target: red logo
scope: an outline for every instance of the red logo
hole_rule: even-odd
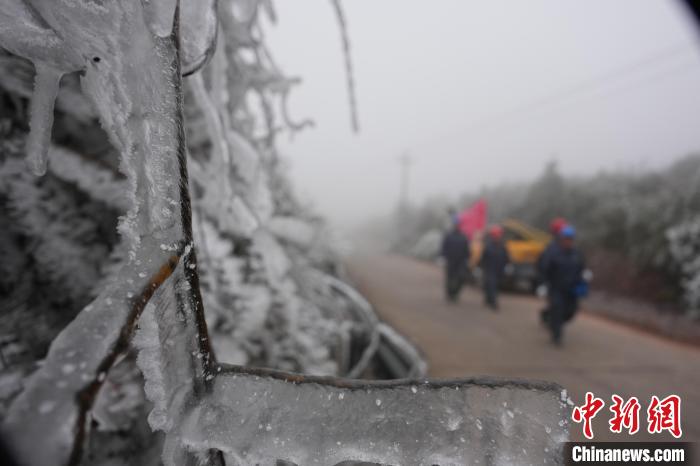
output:
[[[572,416],[573,421],[579,423],[583,422],[583,432],[586,438],[591,439],[594,437],[592,429],[591,421],[602,408],[605,404],[603,400],[594,396],[592,392],[586,392],[586,403],[580,407],[576,406],[573,411]]]
[[[675,438],[680,438],[682,434],[681,423],[681,398],[677,395],[670,395],[661,400],[655,394],[651,399],[647,409],[647,429],[650,434],[661,433],[668,430]],[[612,394],[612,403],[609,408],[612,414],[608,422],[610,431],[614,433],[622,433],[625,428],[628,434],[633,435],[639,431],[640,427],[639,415],[641,408],[638,398],[633,396],[626,401],[620,396]],[[575,423],[583,423],[583,434],[588,439],[593,439],[594,435],[592,427],[592,420],[604,406],[605,402],[601,398],[597,398],[592,392],[587,392],[585,396],[585,403],[580,406],[575,406],[572,412],[572,418]]]
[[[638,432],[639,428],[639,419],[640,403],[636,397],[632,397],[623,404],[623,399],[617,395],[613,394],[612,397],[613,403],[610,407],[610,411],[614,414],[613,415],[609,422],[611,432],[618,433],[622,432],[623,427],[628,430],[628,433],[632,435]]]
[[[656,396],[652,396],[647,412],[648,418],[648,433],[659,433],[667,429],[675,438],[681,438],[682,432],[680,422],[680,412],[681,400],[679,396],[675,395],[670,395],[662,400]]]

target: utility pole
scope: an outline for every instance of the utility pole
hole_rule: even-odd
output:
[[[408,152],[405,152],[398,157],[400,169],[400,173],[399,200],[397,214],[397,222],[398,234],[397,236],[398,244],[402,244],[406,238],[408,225],[408,204],[409,182],[409,175],[410,167],[412,163],[412,159]]]
[[[410,167],[413,161],[410,155],[406,151],[403,154],[399,156],[400,172],[400,181],[399,204],[399,210],[402,215],[406,211],[408,204],[409,175]]]

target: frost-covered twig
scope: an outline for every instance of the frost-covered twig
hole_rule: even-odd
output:
[[[345,66],[350,112],[351,124],[354,132],[359,132],[359,124],[354,76],[349,38],[347,31],[347,25],[345,15],[340,0],[331,0],[339,25],[341,36],[345,61]]]

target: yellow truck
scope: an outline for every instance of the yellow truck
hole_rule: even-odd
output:
[[[503,229],[503,239],[511,261],[511,266],[505,277],[504,287],[511,289],[527,291],[534,291],[537,285],[537,278],[536,263],[539,257],[551,239],[551,234],[525,224],[514,219],[508,219],[500,223]],[[473,271],[477,270],[483,248],[483,232],[475,235],[471,242],[471,253],[470,264]],[[479,276],[478,271],[474,276]]]

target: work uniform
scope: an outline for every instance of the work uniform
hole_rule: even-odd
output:
[[[559,247],[555,238],[554,240],[550,241],[538,258],[536,265],[537,277],[539,284],[547,285],[546,270],[550,259]],[[549,319],[549,311],[551,307],[551,294],[548,294],[547,299],[547,306],[540,311],[540,317],[542,322],[546,323]]]
[[[497,297],[498,291],[506,266],[509,262],[509,257],[506,249],[501,240],[487,239],[480,261],[480,266],[482,271],[484,294],[486,304],[494,309],[498,307]]]
[[[580,252],[575,248],[566,248],[557,246],[548,257],[545,267],[545,275],[547,283],[550,306],[548,322],[552,333],[554,343],[560,343],[562,334],[562,328],[565,323],[572,319],[578,307],[578,298],[576,289],[583,279],[584,261]]]
[[[456,301],[463,285],[467,277],[469,259],[470,255],[469,240],[458,228],[455,228],[444,236],[442,244],[442,255],[445,260],[445,287],[446,297],[451,301]]]

